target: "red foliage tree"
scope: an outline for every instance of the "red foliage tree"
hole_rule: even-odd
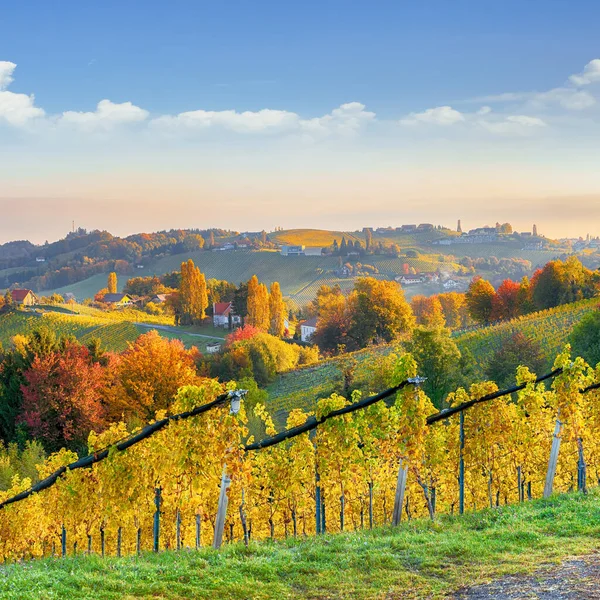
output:
[[[85,446],[90,430],[99,430],[105,425],[105,411],[101,398],[104,381],[104,369],[100,363],[93,361],[89,351],[86,347],[73,342],[67,342],[64,349],[50,353],[44,356],[36,356],[31,365],[23,374],[24,382],[22,386],[23,400],[22,410],[18,422],[26,425],[30,434],[35,438],[40,440],[49,451],[55,451],[64,446],[76,449]]]
[[[257,334],[262,333],[260,329],[252,325],[247,324],[247,325],[237,329],[226,337],[226,346],[228,347],[239,341],[248,340],[252,338]]]
[[[511,319],[521,315],[520,296],[521,287],[518,283],[506,278],[498,288],[495,295],[492,300],[492,321],[498,320]]]

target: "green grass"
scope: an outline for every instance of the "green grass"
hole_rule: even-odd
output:
[[[574,493],[528,503],[491,509],[458,517],[442,517],[435,523],[418,519],[397,528],[385,527],[372,530],[277,542],[253,543],[247,548],[240,544],[227,545],[219,552],[208,549],[197,551],[166,552],[127,558],[74,557],[63,559],[48,559],[4,566],[0,580],[0,599],[37,600],[65,599],[126,600],[145,598],[178,600],[182,599],[259,600],[305,599],[442,598],[464,586],[474,585],[510,573],[528,573],[543,565],[557,562],[570,556],[589,553],[597,548],[600,531],[600,497],[596,492],[586,496]]]

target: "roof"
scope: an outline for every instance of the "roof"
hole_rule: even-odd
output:
[[[129,296],[127,294],[119,293],[106,293],[103,298],[103,302],[110,303],[117,303],[127,298],[128,300]]]
[[[23,301],[29,293],[33,294],[32,290],[26,289],[13,289],[15,290],[10,290],[11,296],[14,301]]]
[[[231,302],[220,302],[216,303],[213,303],[213,315],[218,316],[227,316],[232,312],[233,308]]]
[[[307,327],[311,327],[316,329],[317,325],[317,317],[313,317],[304,322],[300,324],[302,325],[301,326]]]

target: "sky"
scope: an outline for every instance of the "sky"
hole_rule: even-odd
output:
[[[17,239],[39,242],[61,238],[74,224],[89,229],[106,229],[117,235],[170,228],[219,227],[241,230],[308,227],[351,229],[424,222],[454,226],[460,217],[464,228],[509,221],[519,230],[537,229],[551,237],[600,235],[600,44],[597,32],[600,3],[591,1],[377,1],[369,3],[328,0],[299,2],[170,0],[84,2],[27,0],[0,4],[0,242]]]

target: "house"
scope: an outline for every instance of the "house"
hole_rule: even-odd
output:
[[[310,342],[317,328],[317,317],[314,317],[302,323],[300,327],[301,331],[301,341],[306,342]]]
[[[118,307],[128,306],[132,304],[132,298],[126,294],[122,293],[108,293],[102,298],[102,302],[113,306]]]
[[[219,342],[208,342],[206,346],[206,352],[209,354],[214,354],[220,351],[223,345]]]
[[[413,224],[409,224],[405,225],[401,225],[400,232],[405,233],[409,232],[413,232],[417,230],[417,225]]]
[[[241,324],[241,318],[237,315],[235,315],[232,302],[220,302],[216,303],[213,303],[213,325],[216,327],[229,327],[230,316],[233,324],[237,325]]]
[[[282,245],[280,251],[282,256],[295,256],[304,255],[305,251],[305,246],[301,245]]]
[[[443,284],[444,289],[455,289],[461,285],[456,281],[452,279],[447,279]]]
[[[157,294],[150,298],[149,302],[151,302],[155,304],[160,304],[164,303],[168,300],[169,294]]]
[[[409,276],[401,275],[403,276],[396,277],[395,280],[396,281],[402,285],[413,285],[422,283],[424,281],[420,278],[422,277],[414,276]]]
[[[38,263],[42,263],[46,262],[46,258],[44,257],[36,257],[36,262]]]
[[[27,306],[31,306],[38,303],[37,297],[32,290],[26,289],[13,289],[15,290],[10,290],[11,296],[14,302],[18,305]]]
[[[66,292],[63,296],[66,303],[76,302],[76,298],[74,294],[70,292]]]
[[[417,230],[421,232],[424,231],[432,231],[434,230],[434,226],[433,224],[425,223],[421,223],[423,224],[419,224]]]

